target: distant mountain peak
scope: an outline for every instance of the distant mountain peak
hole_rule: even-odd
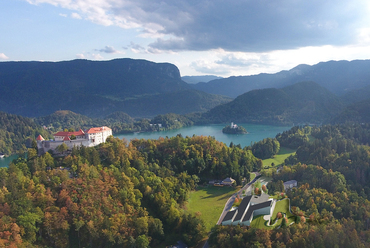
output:
[[[197,84],[191,86],[195,89],[204,91],[208,93],[224,95],[234,98],[239,95],[254,89],[275,88],[280,88],[303,81],[313,81],[324,87],[330,91],[338,95],[342,95],[349,91],[362,88],[370,84],[370,60],[358,60],[348,61],[343,60],[339,61],[335,61],[321,62],[312,66],[305,64],[299,65],[287,71],[283,71],[273,74],[268,74],[262,73],[257,75],[233,77],[226,78],[218,80],[213,80],[206,84]]]
[[[305,64],[301,64],[295,67],[288,71],[292,74],[302,75],[302,74],[307,72],[311,67],[310,65]]]

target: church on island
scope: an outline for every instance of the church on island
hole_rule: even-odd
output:
[[[63,143],[67,145],[69,149],[80,146],[91,147],[104,143],[109,136],[112,135],[112,130],[108,127],[105,126],[101,127],[94,127],[84,131],[81,128],[79,131],[71,132],[59,132],[54,135],[54,140],[46,140],[40,135],[36,138],[38,150],[40,155],[45,153],[50,150],[54,151],[57,147]]]

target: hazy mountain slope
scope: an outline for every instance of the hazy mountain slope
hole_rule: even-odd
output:
[[[210,75],[205,75],[203,76],[185,76],[181,77],[182,80],[189,84],[196,84],[200,82],[208,82],[212,80],[219,79],[223,78],[221,77]]]
[[[166,113],[161,110],[164,104],[171,104],[168,99],[173,98],[181,91],[187,91],[190,97],[182,98],[183,104],[187,108],[172,109],[174,113],[183,113],[184,109],[191,112],[208,109],[204,106],[213,107],[226,101],[217,102],[221,98],[210,95],[189,90],[190,86],[181,80],[178,68],[172,64],[164,63],[155,63],[143,60],[123,59],[116,59],[109,61],[98,61],[78,60],[58,62],[0,62],[0,90],[2,94],[0,101],[0,110],[27,116],[44,116],[62,109],[68,109],[92,117],[102,117],[117,111],[129,112],[133,116],[153,116],[159,113]],[[204,102],[199,106],[195,106],[194,102],[189,102],[191,98],[197,97],[208,102]],[[171,93],[176,94],[171,97]]]
[[[202,115],[204,121],[209,123],[238,122],[280,124],[305,123],[310,122],[319,123],[324,121],[337,114],[342,110],[343,106],[339,98],[324,88],[313,82],[302,82],[280,89],[269,88],[269,89],[254,90],[241,95],[231,102],[226,104],[221,105],[214,108]]]
[[[370,99],[354,103],[346,107],[341,113],[336,116],[332,118],[331,123],[343,123],[350,122],[365,123],[369,123],[370,121]]]
[[[142,97],[138,99],[132,99],[124,101],[121,106],[125,106],[122,109],[118,108],[117,109],[125,112],[129,115],[133,117],[143,116],[144,117],[153,117],[156,115],[169,113],[184,114],[194,112],[204,112],[212,108],[224,103],[230,102],[232,99],[217,95],[212,95],[204,92],[193,90],[184,90],[175,92]],[[137,115],[138,112],[141,115]]]
[[[211,81],[207,83],[200,83],[191,86],[195,89],[214,94],[226,95],[227,96],[234,97],[254,89],[273,88],[279,88],[294,84],[298,82],[307,81],[313,81],[326,88],[337,95],[342,95],[351,90],[358,89],[370,84],[370,60],[356,60],[352,61],[336,61],[322,62],[312,66],[306,65],[300,65],[288,71],[283,71],[273,74],[263,74],[248,76],[232,77],[221,79]]]
[[[370,97],[370,85],[364,87],[363,88],[352,90],[346,93],[345,95],[341,96],[341,98],[346,104],[350,104],[358,102],[369,99]]]

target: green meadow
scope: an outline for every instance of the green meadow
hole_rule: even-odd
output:
[[[264,168],[271,167],[271,164],[274,163],[276,167],[277,166],[283,163],[285,159],[289,157],[290,155],[294,155],[296,151],[295,149],[285,148],[287,147],[281,147],[279,153],[272,158],[262,160]]]
[[[222,212],[227,201],[234,193],[238,191],[239,188],[227,187],[219,187],[210,185],[210,186],[199,187],[196,191],[191,192],[189,198],[187,206],[188,210],[194,213],[199,212],[201,213],[201,217],[204,221],[208,232],[216,224]]]

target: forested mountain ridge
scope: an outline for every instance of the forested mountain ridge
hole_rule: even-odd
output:
[[[370,123],[370,99],[369,99],[358,102],[356,102],[345,107],[341,113],[334,117],[329,121],[332,123],[344,123],[348,122],[361,123]]]
[[[189,85],[181,80],[180,73],[176,66],[168,63],[156,63],[144,60],[124,59],[117,59],[109,61],[97,61],[79,60],[56,62],[0,62],[0,88],[2,95],[0,102],[0,110],[29,117],[44,116],[62,109],[67,109],[92,117],[101,117],[117,111],[123,111],[134,117],[143,116],[148,117],[173,112],[181,114],[207,110],[221,103],[229,101],[225,98],[192,90]],[[180,102],[184,106],[188,108],[180,108]]]
[[[362,88],[349,91],[341,97],[341,98],[345,104],[349,104],[359,102],[365,100],[370,99],[370,85],[363,87]]]
[[[339,97],[330,92],[326,89],[313,82],[302,82],[279,89],[271,88],[267,89],[255,90],[245,93],[239,96],[231,102],[218,106],[203,114],[200,122],[211,123],[243,122],[250,123],[279,124],[306,123],[321,123],[328,120],[340,112],[344,106]]]
[[[305,81],[313,81],[326,88],[330,91],[338,95],[342,95],[352,90],[359,89],[368,85],[370,85],[370,72],[368,68],[370,67],[370,60],[356,60],[352,61],[335,61],[321,62],[312,66],[306,65],[299,65],[289,70],[286,70],[273,74],[262,73],[257,75],[232,77],[213,80],[207,83],[200,83],[191,86],[195,89],[200,90],[208,93],[224,95],[234,98],[241,94],[255,89],[274,88],[280,88],[300,82]]]
[[[34,118],[34,121],[39,124],[46,127],[49,131],[55,132],[67,129],[72,129],[77,130],[81,129],[85,130],[92,127],[101,126],[109,126],[112,130],[114,134],[124,133],[160,131],[180,128],[185,126],[189,126],[194,124],[191,120],[184,116],[171,113],[163,115],[158,115],[151,119],[135,119],[122,112],[115,112],[103,118],[92,118],[66,110],[58,111],[50,115],[36,118]]]

